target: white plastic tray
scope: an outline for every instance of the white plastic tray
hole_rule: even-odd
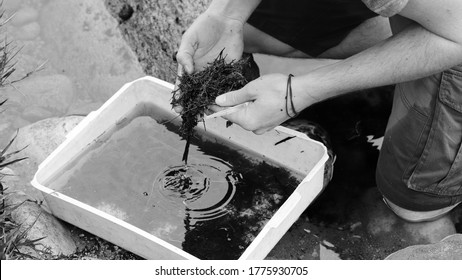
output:
[[[75,159],[97,140],[113,129],[116,125],[130,120],[139,115],[146,114],[146,110],[158,110],[170,118],[175,117],[176,113],[171,110],[170,102],[173,85],[152,77],[145,77],[125,85],[98,110],[89,114],[84,120],[67,135],[66,139],[39,167],[31,184],[42,192],[52,214],[61,219],[122,247],[147,259],[198,259],[190,254],[128,223],[97,209],[49,188],[50,183]],[[260,136],[246,131],[235,125],[227,127],[223,118],[207,120],[207,132],[222,140],[262,156],[281,166],[301,175],[304,179],[264,227],[254,240],[245,250],[239,259],[264,259],[285,233],[322,190],[324,165],[328,157],[326,149],[321,143],[310,139],[304,134],[280,126],[272,131]],[[290,136],[296,136],[284,145],[273,145]]]

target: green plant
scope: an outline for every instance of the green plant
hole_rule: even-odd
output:
[[[2,36],[0,40],[0,87],[4,86],[9,77],[14,73],[15,69],[15,63],[13,63],[13,59],[17,54],[20,50],[15,50],[11,47],[11,43],[6,39],[6,36]],[[0,29],[14,16],[11,16],[4,20],[5,15],[3,11],[0,11]],[[3,2],[4,1],[0,2],[0,8]],[[0,105],[4,103],[3,101]]]
[[[35,251],[35,244],[43,238],[40,238],[32,240],[27,238],[28,233],[39,217],[31,225],[24,229],[21,225],[14,222],[11,216],[14,211],[23,205],[28,200],[12,205],[7,205],[6,200],[15,193],[7,192],[4,183],[4,178],[8,176],[13,176],[9,172],[5,172],[5,168],[26,159],[26,157],[18,158],[13,157],[27,147],[11,152],[7,152],[17,137],[17,133],[0,152],[0,225],[1,229],[0,236],[0,259],[9,259],[32,258],[32,256],[21,253],[19,248],[24,247],[28,247]],[[7,81],[15,71],[15,64],[12,59],[18,54],[19,50],[15,51],[5,37],[0,38],[0,88],[12,82]],[[11,17],[4,20],[4,12],[0,10],[0,29],[11,19]],[[8,101],[5,99],[0,101],[0,108]],[[0,7],[2,6],[3,2],[0,2]],[[0,113],[4,113],[1,109]]]

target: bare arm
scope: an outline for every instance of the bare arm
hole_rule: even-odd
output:
[[[296,98],[300,109],[305,108],[315,102],[356,90],[409,81],[431,75],[462,63],[462,1],[454,0],[435,1],[431,0],[410,0],[408,4],[399,15],[410,19],[415,22],[399,33],[379,44],[345,60],[316,70],[306,75],[297,77],[293,83],[294,93],[298,93]]]
[[[414,21],[400,32],[380,43],[347,59],[316,69],[308,74],[295,77],[292,81],[293,99],[295,107],[298,112],[314,103],[350,92],[362,89],[398,83],[413,80],[434,74],[462,63],[462,0],[409,0],[407,6],[401,11],[400,15]],[[285,95],[287,76],[280,74],[273,74],[262,77],[250,83],[242,89],[219,96],[216,100],[218,106],[232,106],[248,101],[252,101],[247,108],[230,115],[225,118],[247,129],[260,134],[273,128],[288,119],[285,109]]]

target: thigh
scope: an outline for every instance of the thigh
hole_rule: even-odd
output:
[[[462,200],[462,66],[458,66],[437,75],[414,81],[397,85],[394,98],[393,108],[386,131],[377,169],[377,185],[387,199],[401,207],[412,210],[421,211],[433,210],[450,206]]]
[[[244,29],[244,52],[251,53],[256,53],[267,54],[276,56],[298,58],[312,58],[308,54],[296,49],[288,44],[260,30],[249,24],[245,24]]]

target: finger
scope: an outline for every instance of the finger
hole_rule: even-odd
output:
[[[177,100],[180,98],[181,94],[181,93],[179,90],[179,85],[180,83],[179,76],[180,78],[184,71],[183,68],[183,66],[179,64],[178,67],[177,73],[177,77],[175,81],[173,92],[173,100]],[[173,109],[174,111],[179,114],[181,113],[183,109],[182,106],[177,105],[173,107]]]
[[[211,105],[210,104],[209,109],[212,113],[221,111],[227,108],[216,105]]]
[[[181,93],[178,89],[180,82],[179,78],[183,75],[184,71],[183,67],[180,63],[178,66],[177,74],[177,78],[176,76],[173,92],[174,94],[174,99],[178,99],[180,97]]]
[[[178,78],[182,76],[184,72],[184,68],[182,64],[178,64],[177,75],[177,80],[178,82]]]
[[[182,42],[185,41],[190,41],[186,38],[188,37],[183,37],[183,39],[178,51],[176,58],[178,62],[184,69],[187,73],[192,74],[194,70],[194,66],[193,57],[195,50],[194,45],[188,42]]]
[[[241,89],[239,90],[233,91],[223,94],[219,96],[215,99],[216,104],[223,107],[226,106],[233,106],[244,103],[248,101],[253,101],[253,100],[246,90]]]
[[[209,108],[208,108],[204,110],[204,114],[207,115],[213,114],[215,112],[213,111]]]
[[[184,71],[183,68],[184,67],[180,64],[178,64],[177,75],[175,81],[173,92],[177,92],[178,87],[180,83],[180,81],[179,79],[182,75]]]
[[[260,129],[254,130],[253,133],[257,135],[261,135],[271,130],[272,129],[262,128]]]
[[[173,107],[173,109],[176,113],[180,114],[183,110],[183,107],[181,106],[177,106]]]
[[[251,124],[249,124],[248,120],[250,116],[249,108],[253,105],[249,105],[233,113],[228,114],[221,117],[226,120],[236,124],[247,130],[251,131],[254,129]],[[221,110],[227,109],[227,107],[217,107],[222,108]]]

